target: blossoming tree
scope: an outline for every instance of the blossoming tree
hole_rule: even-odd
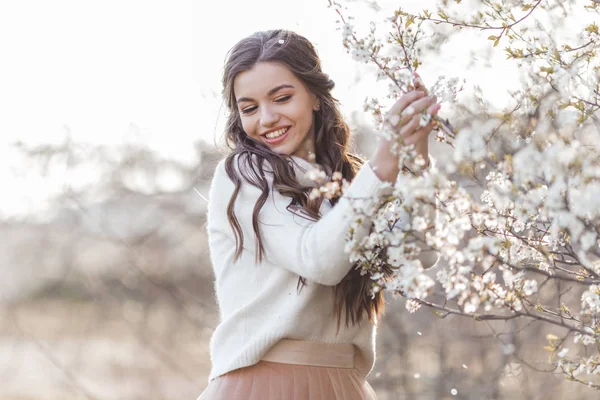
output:
[[[400,8],[385,18],[385,25],[372,23],[369,33],[360,35],[341,4],[329,0],[329,5],[338,15],[344,45],[356,60],[373,65],[377,71],[377,80],[388,80],[390,90],[387,99],[367,99],[364,108],[373,114],[380,134],[395,139],[399,163],[404,168],[396,183],[382,192],[380,205],[368,210],[360,206],[360,199],[356,199],[357,224],[365,214],[375,219],[369,236],[357,241],[350,232],[346,249],[361,271],[371,276],[373,293],[384,290],[406,298],[406,307],[411,313],[423,306],[433,309],[439,316],[456,315],[481,321],[522,319],[548,325],[545,348],[550,353],[549,362],[569,379],[600,390],[600,161],[597,144],[600,138],[600,121],[595,113],[600,107],[600,31],[595,22],[600,12],[600,2],[592,0],[506,0],[440,1],[437,11],[410,12]],[[476,95],[474,106],[458,96],[463,82],[442,76],[428,90],[456,111],[453,123],[437,116],[437,139],[450,155],[443,163],[423,171],[424,160],[416,159],[414,150],[404,146],[394,129],[403,116],[386,115],[384,104],[417,87],[426,87],[416,71],[423,65],[421,55],[441,32],[446,36],[475,32],[487,37],[491,51],[502,52],[525,73],[520,90],[513,92],[511,104],[504,110],[490,111],[485,99]],[[346,184],[337,173],[331,178],[312,172],[319,185],[311,196],[337,196]],[[420,258],[424,251],[436,251],[440,259],[433,272],[423,270]],[[431,116],[422,114],[422,125],[429,123]]]

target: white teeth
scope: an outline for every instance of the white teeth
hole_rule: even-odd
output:
[[[282,129],[266,134],[266,137],[270,139],[279,137],[280,136],[284,134],[287,130],[287,128],[282,128]]]

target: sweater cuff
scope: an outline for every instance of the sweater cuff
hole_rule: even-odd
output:
[[[383,181],[377,176],[368,162],[365,162],[346,191],[344,196],[352,205],[355,209],[368,215],[372,215],[372,212],[376,210],[385,198],[393,193],[393,186],[388,182]]]
[[[430,156],[428,156],[429,160],[429,164],[424,168],[420,169],[417,171],[411,171],[416,174],[421,174],[427,171],[437,171],[436,162],[434,158]],[[403,167],[403,172],[410,172],[411,170],[410,168],[405,165]]]

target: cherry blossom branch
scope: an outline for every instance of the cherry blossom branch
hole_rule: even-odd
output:
[[[381,63],[372,49],[369,49],[369,60],[373,62],[385,76],[387,76],[402,93],[403,90],[403,86],[395,77],[386,66]],[[456,131],[448,119],[444,119],[436,115],[431,118],[437,122],[436,128],[442,130],[447,135],[453,139],[456,135]],[[343,24],[348,25],[348,24],[337,4],[333,0],[328,0],[330,7],[335,7],[335,11],[338,15]],[[405,51],[405,56],[404,64],[409,71],[414,72],[411,67],[412,61]],[[361,41],[356,36],[353,32],[350,35],[357,46],[362,47]],[[406,49],[402,43],[402,48],[406,51]],[[402,36],[400,32],[400,40]],[[416,35],[414,40],[416,43]]]
[[[600,108],[600,85],[591,69],[598,70],[596,55],[598,28],[594,23],[585,28],[589,38],[578,46],[556,49],[550,33],[544,27],[537,27],[547,37],[529,39],[514,31],[514,26],[544,8],[541,0],[525,6],[527,13],[517,20],[502,6],[483,1],[494,10],[486,12],[490,19],[501,20],[503,26],[487,24],[489,20],[459,23],[442,14],[441,20],[427,15],[418,19],[416,33],[410,27],[417,18],[400,10],[395,12],[388,44],[394,47],[390,57],[384,57],[384,45],[375,39],[375,24],[367,37],[358,39],[340,11],[336,10],[344,25],[344,45],[356,60],[372,63],[378,70],[378,78],[391,79],[391,99],[411,88],[403,76],[413,72],[419,65],[415,51],[424,20],[456,26],[500,31],[499,35],[491,37],[498,42],[503,36],[512,43],[521,40],[529,45],[527,50],[506,48],[510,56],[531,62],[532,84],[514,96],[518,102],[499,114],[491,115],[493,126],[477,127],[476,122],[487,123],[490,116],[482,96],[475,96],[485,115],[466,109],[474,123],[464,121],[463,133],[442,141],[452,146],[453,154],[439,170],[418,174],[403,170],[394,189],[389,208],[365,211],[363,215],[373,221],[373,228],[367,237],[350,241],[347,248],[362,273],[371,274],[374,294],[381,289],[405,296],[408,312],[414,312],[421,306],[431,307],[439,316],[458,315],[481,321],[528,321],[527,325],[536,322],[567,329],[568,333],[562,338],[552,336],[547,347],[555,370],[561,365],[569,365],[564,371],[586,368],[589,374],[600,374],[595,368],[596,355],[575,361],[565,359],[566,348],[560,349],[569,335],[589,348],[600,341],[600,228],[596,202],[598,187],[598,162],[589,162],[594,150],[575,133],[594,126],[582,122]],[[435,281],[422,269],[432,251],[440,253],[443,265],[435,275],[444,290],[444,301],[427,301],[427,296],[434,294]],[[579,110],[577,128],[562,121],[560,114],[567,106]],[[378,100],[366,105],[376,117],[382,115]],[[572,87],[590,88],[590,95],[569,93]],[[410,151],[405,149],[400,158],[411,157]],[[495,281],[499,271],[505,282]],[[587,61],[588,75],[583,69]]]
[[[498,39],[504,35],[506,31],[511,29],[515,26],[520,23],[532,14],[539,5],[541,4],[542,0],[538,0],[529,10],[523,17],[510,24],[505,24],[505,23],[501,26],[484,26],[454,21],[450,21],[449,18],[445,19],[439,19],[435,18],[412,15],[411,16],[417,19],[434,22],[434,23],[449,24],[454,27],[473,28],[482,30],[500,30],[502,31],[498,37]],[[444,14],[441,16],[445,16],[445,12]]]
[[[551,318],[529,312],[525,312],[515,311],[511,314],[507,315],[489,314],[474,314],[466,313],[460,310],[441,305],[421,299],[411,299],[420,304],[436,310],[445,312],[449,314],[472,318],[477,321],[491,321],[498,320],[507,321],[524,317],[547,323],[567,329],[571,331],[580,333],[583,335],[588,335],[591,333],[581,328],[564,323],[562,323]],[[443,318],[446,316],[441,316],[439,317]]]

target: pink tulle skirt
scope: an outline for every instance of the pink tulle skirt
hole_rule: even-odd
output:
[[[265,356],[269,361],[264,359],[251,366],[235,370],[213,379],[197,400],[340,400],[377,400],[374,390],[364,379],[364,368],[361,372],[362,359],[358,350],[349,355],[346,347],[286,340]],[[331,365],[343,365],[350,356],[350,365],[338,366]],[[301,344],[300,348],[292,342],[297,342]],[[324,352],[323,346],[329,346]]]

